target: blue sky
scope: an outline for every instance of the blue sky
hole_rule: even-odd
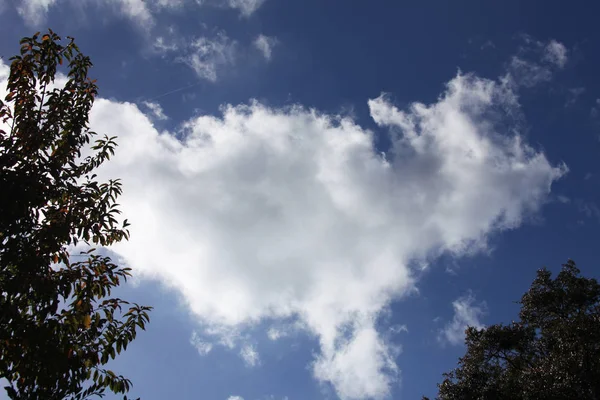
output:
[[[81,49],[92,58],[101,94],[90,118],[94,131],[120,136],[117,156],[99,172],[100,178],[122,177],[125,192],[120,202],[132,225],[132,239],[111,249],[120,261],[134,268],[137,278],[118,295],[155,307],[148,328],[112,367],[133,380],[132,395],[148,400],[168,397],[212,400],[409,399],[435,395],[436,384],[462,353],[464,326],[509,322],[517,316],[519,300],[542,265],[554,271],[572,257],[587,276],[598,276],[593,257],[600,226],[598,155],[600,151],[600,35],[595,22],[600,6],[589,1],[571,5],[559,1],[427,2],[312,0],[0,0],[0,81],[6,81],[6,59],[18,51],[19,38],[50,27],[62,36],[74,36]]]

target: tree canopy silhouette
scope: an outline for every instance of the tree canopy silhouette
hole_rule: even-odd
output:
[[[548,269],[540,269],[528,292],[524,294],[520,302],[521,308],[518,321],[507,325],[493,325],[480,330],[469,326],[466,332],[466,354],[459,360],[458,367],[444,375],[445,379],[439,386],[438,400],[487,399],[514,399],[518,400],[549,399],[568,400],[600,399],[600,286],[596,279],[582,277],[574,262],[569,260],[553,280]]]
[[[92,61],[81,53],[71,37],[65,46],[58,35],[50,31],[21,39],[20,54],[11,58],[6,97],[0,105],[0,377],[8,380],[7,393],[11,399],[80,399],[102,394],[108,389],[115,393],[127,393],[131,384],[130,380],[102,367],[135,340],[137,328],[145,329],[150,308],[110,297],[111,291],[130,275],[130,270],[116,265],[106,256],[97,253],[92,246],[106,246],[128,238],[127,221],[119,221],[116,200],[122,191],[119,179],[100,183],[92,172],[115,153],[115,137],[105,137],[91,141],[96,134],[89,129],[89,114],[97,92],[96,82],[87,77]],[[74,259],[73,248],[84,243],[85,252]]]

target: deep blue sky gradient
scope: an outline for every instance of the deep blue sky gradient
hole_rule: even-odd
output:
[[[167,57],[162,58],[148,51],[149,41],[134,24],[101,8],[53,7],[41,30],[49,26],[60,34],[75,36],[81,49],[92,58],[101,96],[139,103],[190,84],[195,86],[157,99],[171,119],[157,124],[166,130],[197,113],[218,113],[220,105],[244,103],[255,98],[275,107],[297,103],[329,113],[353,112],[361,126],[375,127],[369,116],[366,100],[388,91],[398,106],[436,101],[444,86],[459,70],[494,79],[503,73],[510,56],[516,52],[525,33],[538,40],[557,39],[569,49],[569,62],[552,81],[520,93],[528,143],[543,150],[552,164],[565,162],[571,171],[553,186],[551,199],[540,214],[517,229],[492,237],[493,252],[459,259],[444,256],[424,272],[418,285],[421,294],[392,304],[390,313],[382,318],[381,324],[406,324],[409,330],[393,339],[404,348],[397,360],[403,381],[393,389],[393,399],[413,399],[435,394],[435,384],[441,380],[441,373],[452,368],[465,348],[439,344],[436,338],[438,329],[453,316],[451,302],[469,290],[489,307],[484,323],[508,322],[517,317],[518,305],[514,303],[527,289],[537,269],[545,265],[557,272],[561,263],[572,257],[586,275],[598,276],[597,257],[600,217],[584,210],[600,204],[600,122],[590,114],[600,93],[600,30],[597,23],[600,7],[599,2],[529,1],[423,1],[269,0],[250,18],[240,18],[234,10],[206,7],[200,12],[179,11],[158,15],[162,27],[172,25],[181,37],[222,30],[246,49],[258,33],[277,37],[279,41],[270,64],[246,51],[242,63],[224,67],[216,84],[198,79],[190,68]],[[196,324],[176,294],[153,281],[122,289],[123,296],[155,307],[149,328],[113,366],[134,381],[133,395],[149,400],[165,398],[223,400],[234,394],[249,400],[287,397],[291,400],[335,399],[334,390],[313,380],[309,366],[319,348],[314,337],[300,333],[273,343],[264,334],[266,324],[250,329],[262,359],[260,368],[246,369],[237,354],[219,346],[202,358],[188,342]],[[18,51],[18,39],[37,30],[24,24],[9,3],[0,17],[0,54],[5,59]],[[585,88],[573,104],[567,105],[570,89]],[[570,198],[569,204],[558,201],[558,195]],[[379,138],[378,146],[385,151],[385,138]]]

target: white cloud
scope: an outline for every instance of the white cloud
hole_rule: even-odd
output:
[[[240,396],[229,396],[227,400],[245,400]]]
[[[394,325],[389,328],[390,332],[394,334],[397,334],[403,332],[408,333],[409,331],[407,325],[403,324],[399,325]]]
[[[238,11],[242,17],[249,17],[256,11],[261,7],[266,0],[196,0],[196,3],[200,5],[211,5],[234,9]]]
[[[28,25],[35,26],[44,23],[50,8],[59,6],[63,7],[76,5],[79,6],[84,5],[90,7],[108,7],[113,9],[116,13],[124,16],[137,23],[139,27],[146,29],[154,25],[156,21],[154,15],[164,9],[174,9],[182,7],[187,0],[18,0],[19,5],[16,8],[18,13]],[[216,0],[226,7],[236,9],[243,17],[248,17],[261,7],[265,0]],[[5,0],[0,0],[0,13],[3,9]],[[203,0],[196,0],[197,4],[202,5],[208,1]]]
[[[546,43],[533,39],[525,34],[522,38],[524,43],[520,48],[518,54],[512,57],[509,63],[504,81],[507,83],[518,86],[531,87],[541,83],[550,81],[557,69],[563,68],[567,61],[567,50],[564,45],[555,40],[551,40]]]
[[[6,94],[6,86],[8,78],[10,74],[10,69],[9,65],[5,63],[5,62],[1,57],[0,60],[0,98],[4,99],[4,98]]]
[[[296,320],[294,321],[288,321],[274,324],[270,326],[267,330],[267,337],[271,340],[275,341],[280,339],[286,337],[292,336],[304,330],[306,325],[300,320]]]
[[[549,62],[554,64],[560,68],[562,68],[566,65],[568,57],[567,56],[567,50],[565,46],[561,43],[555,40],[550,40],[545,47],[544,59]]]
[[[496,47],[496,46],[493,41],[489,40],[485,41],[480,47],[481,50],[490,49],[495,49]]]
[[[530,62],[518,56],[513,56],[511,60],[509,68],[510,74],[510,78],[513,79],[516,84],[525,86],[526,87],[531,87],[540,84],[540,83],[550,81],[552,77],[552,71],[545,65],[538,64],[537,62]]]
[[[19,6],[17,6],[17,12],[26,23],[30,25],[37,25],[41,24],[44,20],[49,9],[57,0],[22,0]]]
[[[577,88],[572,88],[568,90],[567,95],[567,99],[564,106],[568,107],[573,106],[581,96],[587,90],[583,87],[575,87]]]
[[[259,354],[254,345],[246,344],[240,349],[240,355],[248,367],[254,367],[260,364],[260,358]]]
[[[146,28],[154,24],[154,19],[148,5],[153,4],[158,7],[172,6],[177,0],[160,0],[156,1],[136,0],[108,0],[101,2],[89,0],[52,0],[21,0],[21,4],[17,7],[17,11],[26,23],[33,26],[38,25],[44,22],[50,8],[59,5],[63,7],[67,4],[81,4],[97,6],[107,6],[113,8],[117,14],[120,14],[136,22],[140,26]]]
[[[190,339],[190,344],[196,348],[198,352],[201,356],[207,355],[210,351],[212,351],[213,346],[212,344],[201,339],[197,332],[194,331]]]
[[[374,133],[358,125],[351,117],[324,114],[301,107],[270,108],[255,101],[248,105],[222,107],[223,116],[201,116],[185,122],[180,141],[167,132],[158,132],[135,104],[98,99],[91,113],[91,126],[97,133],[119,133],[117,155],[99,171],[100,178],[121,177],[125,193],[119,200],[124,215],[132,222],[131,239],[112,248],[142,277],[159,279],[180,293],[209,335],[218,335],[233,346],[239,332],[261,320],[294,318],[319,341],[320,349],[312,366],[316,379],[332,384],[341,399],[385,398],[400,373],[394,359],[399,353],[376,328],[375,321],[390,302],[416,289],[411,266],[446,251],[458,256],[475,249],[484,249],[488,236],[504,229],[517,227],[546,201],[552,183],[566,171],[563,167],[553,167],[543,154],[532,149],[506,127],[518,107],[506,86],[470,75],[459,75],[450,81],[446,90],[434,104],[415,103],[406,110],[397,109],[384,96],[369,101],[370,110],[381,134],[389,131],[392,147],[385,157],[373,145]]]
[[[261,7],[265,0],[226,0],[229,7],[233,8],[238,10],[242,16],[248,17],[252,14],[259,8]]]
[[[474,327],[481,330],[484,326],[480,320],[486,312],[486,306],[485,302],[475,304],[475,298],[470,294],[458,298],[452,302],[454,313],[453,319],[440,331],[438,338],[441,342],[447,342],[453,345],[458,345],[463,343],[465,338],[465,330],[469,327]]]
[[[600,209],[594,202],[581,200],[582,199],[576,199],[575,203],[576,203],[579,212],[584,214],[588,219],[590,218],[598,220],[600,223]]]
[[[253,42],[253,44],[263,55],[267,61],[271,60],[273,48],[278,42],[276,38],[270,37],[260,34]]]
[[[388,396],[390,388],[399,376],[399,370],[393,358],[397,353],[394,348],[383,340],[373,326],[373,320],[366,320],[354,324],[354,331],[350,337],[342,338],[338,337],[339,343],[325,343],[321,340],[322,350],[322,355],[318,357],[314,365],[314,375],[320,381],[332,383],[339,397],[343,399],[383,398]]]
[[[158,36],[152,45],[153,49],[157,52],[162,55],[164,55],[170,52],[177,51],[179,47],[174,41],[170,42],[163,37],[162,36]]]
[[[164,113],[164,112],[160,104],[156,103],[157,102],[144,101],[142,104],[149,109],[150,112],[152,113],[153,117],[159,120],[167,120],[168,118]]]
[[[594,105],[591,109],[590,111],[590,115],[592,118],[596,118],[600,116],[600,98],[598,99],[596,99]]]
[[[557,197],[556,195],[557,200],[561,203],[566,204],[571,202],[570,198],[566,196],[562,195],[558,195]]]
[[[189,54],[181,59],[192,68],[200,78],[215,82],[218,76],[218,68],[224,66],[233,62],[236,43],[235,41],[231,41],[225,33],[222,32],[211,38],[205,37],[201,37],[194,40],[191,45],[191,50]]]
[[[369,101],[372,116],[379,125],[391,127],[394,148],[385,160],[373,146],[372,133],[355,124],[350,118],[326,115],[299,107],[272,109],[255,102],[247,106],[225,107],[222,118],[202,116],[187,122],[181,143],[168,134],[159,134],[134,105],[99,100],[91,116],[96,132],[121,132],[119,152],[103,173],[124,178],[125,194],[119,203],[132,224],[132,240],[114,247],[140,273],[161,279],[182,293],[192,311],[207,325],[242,328],[262,319],[297,316],[319,339],[321,351],[314,364],[315,377],[333,384],[341,398],[384,397],[398,373],[393,358],[394,351],[373,327],[376,317],[392,298],[398,298],[415,287],[408,262],[445,250],[459,254],[484,244],[489,233],[518,226],[525,215],[542,205],[553,181],[565,171],[551,166],[543,155],[526,146],[519,137],[505,136],[483,117],[508,97],[496,83],[471,76],[457,76],[437,103],[430,105],[416,104],[406,111],[398,110],[382,97]]]
[[[283,337],[286,337],[288,333],[284,330],[280,328],[270,327],[267,332],[267,335],[270,340],[275,341]]]
[[[153,2],[155,6],[156,7],[160,9],[161,8],[170,8],[172,9],[180,7],[184,4],[186,0],[154,0]],[[143,0],[146,1],[150,1],[148,0]]]
[[[119,11],[126,16],[139,24],[144,27],[147,27],[155,22],[148,7],[148,3],[144,0],[110,0],[114,5],[118,7]]]

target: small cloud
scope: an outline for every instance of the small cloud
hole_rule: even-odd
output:
[[[395,325],[390,327],[389,330],[391,333],[396,334],[403,332],[409,333],[407,326],[404,324],[401,325]]]
[[[181,7],[183,5],[185,0],[154,0],[154,3],[156,7],[161,8],[170,8],[172,9]]]
[[[154,24],[154,19],[151,13],[145,0],[117,0],[116,3],[120,5],[119,12],[137,23],[142,28],[146,29]]]
[[[260,34],[253,42],[254,47],[261,51],[266,60],[270,62],[272,55],[273,47],[278,44],[278,40],[274,37],[270,37]]]
[[[586,201],[579,199],[575,201],[579,212],[589,219],[597,219],[600,223],[600,209],[594,202]]]
[[[209,336],[212,336],[218,338],[218,344],[229,349],[229,350],[233,350],[242,339],[239,331],[235,328],[212,326],[204,329],[204,333]]]
[[[576,88],[572,88],[568,90],[567,95],[567,99],[564,107],[568,107],[573,106],[585,91],[586,89],[582,87],[578,87]]]
[[[207,355],[212,349],[213,345],[210,343],[202,340],[197,333],[197,332],[194,331],[190,339],[190,344],[195,347],[200,355],[203,356]]]
[[[550,69],[545,66],[538,64],[538,63],[526,60],[518,56],[513,56],[509,64],[509,73],[514,82],[525,87],[532,87],[540,83],[550,81],[552,77],[552,73]]]
[[[447,342],[453,345],[458,345],[464,342],[465,335],[465,330],[469,327],[474,327],[481,330],[484,326],[480,321],[481,317],[486,314],[487,307],[484,301],[475,305],[475,298],[470,294],[458,298],[452,302],[454,313],[453,319],[445,327],[441,329],[438,335],[438,340],[442,343]]]
[[[548,44],[545,47],[544,60],[554,64],[560,68],[564,68],[564,67],[567,62],[567,50],[565,46],[561,43],[555,40],[550,40]]]
[[[306,326],[299,320],[294,320],[296,321],[285,323],[279,323],[270,327],[267,331],[267,336],[270,340],[275,341],[285,337],[293,336],[297,332],[306,329]]]
[[[279,339],[288,335],[288,332],[283,329],[279,328],[272,327],[268,329],[267,334],[268,338],[273,341],[275,341]]]
[[[588,180],[592,178],[593,174],[589,172],[585,174],[584,179],[584,180]]]
[[[162,55],[164,55],[167,53],[178,50],[178,45],[174,42],[167,42],[167,41],[164,37],[160,36],[155,39],[155,40],[152,46],[155,51]]]
[[[22,0],[20,5],[16,7],[18,13],[28,25],[38,25],[42,23],[45,19],[49,9],[52,6],[56,3],[56,0]]]
[[[480,48],[481,50],[485,50],[485,49],[489,48],[493,49],[497,47],[495,45],[491,40],[487,40],[486,42],[482,44]]]
[[[243,359],[247,367],[254,367],[260,364],[260,358],[255,346],[249,344],[245,344],[240,351],[240,355]]]
[[[600,99],[596,99],[594,106],[591,108],[590,112],[590,116],[595,119],[596,118],[600,116]]]
[[[570,199],[566,196],[562,195],[558,195],[556,198],[559,202],[565,204],[570,203]]]
[[[224,32],[222,32],[211,38],[205,37],[201,37],[194,40],[191,45],[191,50],[189,54],[180,59],[192,68],[200,78],[203,78],[213,82],[217,81],[217,68],[224,65],[233,63],[236,42],[231,40]]]
[[[507,68],[507,73],[504,79],[505,82],[517,86],[532,87],[551,80],[555,71],[563,68],[567,61],[567,50],[564,45],[555,40],[551,40],[546,43],[538,41],[527,35],[521,35],[523,43],[516,55],[511,58]]]
[[[146,0],[112,0],[114,1],[97,2],[99,5],[106,6],[113,9],[115,13],[126,17],[137,23],[139,27],[145,29],[154,25],[154,19],[147,4]],[[16,8],[18,13],[28,25],[39,25],[44,22],[48,13],[49,9],[57,4],[57,0],[20,0],[20,5]],[[163,6],[167,4],[179,2],[179,0],[159,0],[156,6]],[[72,0],[68,1],[61,1],[61,7],[66,3],[76,4],[79,6],[82,2],[78,0]]]
[[[164,113],[163,109],[162,108],[158,103],[154,102],[144,101],[142,104],[152,113],[153,117],[157,119],[158,120],[167,120],[168,118]]]
[[[261,7],[265,0],[228,0],[227,3],[229,7],[235,9],[239,10],[240,14],[245,17],[248,17]]]
[[[240,396],[229,396],[227,400],[245,400]]]

